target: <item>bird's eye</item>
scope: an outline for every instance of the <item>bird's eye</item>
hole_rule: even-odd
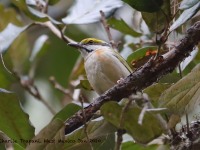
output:
[[[89,40],[88,43],[89,44],[93,44],[95,42],[93,40]]]

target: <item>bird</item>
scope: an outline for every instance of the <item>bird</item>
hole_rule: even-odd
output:
[[[80,41],[82,42],[76,43],[68,43],[69,46],[74,47],[79,51],[84,59],[84,66],[86,73],[87,78],[90,84],[95,91],[100,95],[102,94],[109,89],[126,77],[132,72],[131,68],[129,66],[126,61],[119,53],[116,49],[112,48],[111,44],[108,43],[102,40],[94,38],[87,38]]]

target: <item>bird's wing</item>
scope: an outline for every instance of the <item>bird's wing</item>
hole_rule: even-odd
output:
[[[116,58],[117,56],[117,60],[118,58],[123,65],[124,63],[124,65],[128,70],[131,74],[132,70],[128,64],[127,63],[125,59],[119,54],[117,53],[119,52],[115,52],[113,53]]]

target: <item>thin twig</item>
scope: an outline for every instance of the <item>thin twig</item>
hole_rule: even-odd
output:
[[[51,21],[46,21],[48,22],[35,22],[35,24],[37,24],[47,27],[58,37],[67,43],[71,42],[75,42],[75,41],[64,35]],[[38,8],[42,13],[47,14],[48,10],[48,8],[49,0],[45,0],[45,5],[40,2],[41,1],[36,0],[36,7],[38,7]]]
[[[182,75],[181,65],[179,63],[178,67],[180,78],[184,77]]]
[[[48,10],[49,0],[44,1],[46,2],[46,4],[43,10],[43,12],[47,14],[48,12]]]
[[[147,103],[146,103],[143,108],[138,118],[138,124],[142,125],[143,120],[145,113],[148,108],[148,107]]]
[[[132,99],[129,99],[127,104],[123,107],[120,117],[119,128],[118,126],[119,129],[117,133],[117,141],[115,145],[115,150],[120,150],[120,148],[123,138],[122,137],[124,133],[123,131],[122,133],[122,129],[124,132],[123,128],[124,118],[125,113],[128,109],[132,101]]]
[[[141,112],[140,113],[139,117],[138,118],[138,124],[142,125],[142,124],[144,117],[144,116],[146,112],[149,108],[152,108],[152,105],[149,99],[147,94],[143,93],[141,93],[141,98],[143,101],[143,105],[144,105]]]
[[[38,89],[34,84],[33,86],[33,81],[31,79],[27,79],[27,80],[21,78],[18,74],[14,72],[15,77],[20,81],[21,86],[25,89],[27,89],[25,90],[34,97],[45,105],[49,110],[52,114],[56,114],[56,113],[53,108],[49,105],[45,99],[43,98]]]
[[[150,112],[155,111],[165,110],[167,108],[154,108],[154,107],[150,101],[147,94],[146,93],[142,93],[142,98],[144,102],[144,106],[139,116],[138,123],[141,124],[142,124],[143,119],[145,114],[145,112],[149,112],[150,110]],[[156,118],[159,122],[163,130],[169,132],[168,128],[167,127],[167,123],[160,114],[156,114],[155,116]]]
[[[31,83],[33,82],[22,80],[21,77],[18,75],[16,74],[18,73],[12,72],[5,66],[5,62],[4,64],[2,53],[1,56],[2,63],[7,72],[8,72],[13,75],[18,79],[19,79],[20,83],[25,90],[26,88],[26,92],[27,91],[38,100],[42,102],[49,110],[52,114],[56,114],[56,113],[46,101],[45,99],[44,101],[44,99],[39,92],[36,86]]]
[[[188,134],[190,130],[189,126],[189,122],[188,115],[186,112],[186,126],[187,132]]]
[[[68,95],[72,100],[73,98],[69,90],[67,89],[66,89],[57,82],[54,76],[51,76],[49,79],[50,83],[53,83],[51,84],[55,87],[54,88],[58,90],[66,95]]]
[[[40,25],[41,25],[46,27],[50,29],[57,37],[61,39],[65,42],[67,43],[72,42],[72,43],[75,42],[75,41],[64,35],[62,35],[62,32],[50,21],[48,21],[43,23],[39,22],[34,23]],[[64,39],[66,40],[63,40]]]
[[[118,129],[117,132],[117,141],[115,146],[115,150],[120,150],[121,145],[123,140],[123,135],[126,131],[122,129]]]
[[[117,45],[114,41],[111,34],[109,25],[107,23],[105,15],[103,11],[101,9],[100,11],[101,17],[101,21],[106,32],[110,43],[113,49],[117,49]]]
[[[89,145],[91,150],[93,150],[93,147],[91,142],[90,141],[89,136],[87,130],[87,122],[84,108],[83,104],[84,102],[83,103],[83,98],[84,97],[80,96],[80,100],[82,109],[84,124],[84,131],[86,135],[87,141]]]

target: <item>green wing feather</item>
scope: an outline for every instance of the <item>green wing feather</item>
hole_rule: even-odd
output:
[[[118,58],[116,59],[119,59],[122,64],[124,64],[124,66],[128,69],[131,74],[132,70],[129,65],[128,65],[126,61],[119,53],[114,50],[115,52],[114,51],[114,56]]]

